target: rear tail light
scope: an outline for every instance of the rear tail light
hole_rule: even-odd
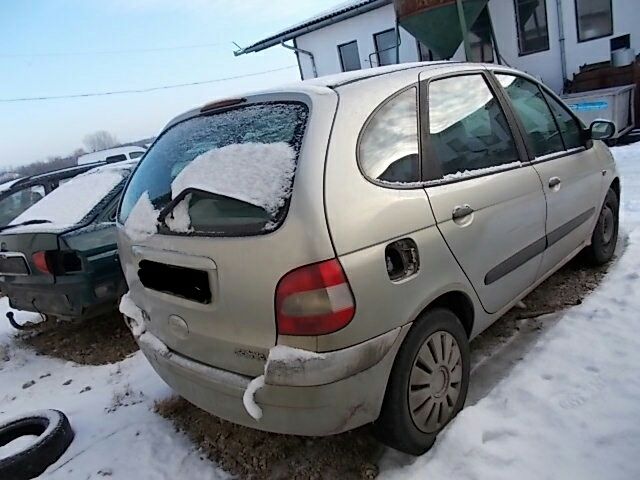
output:
[[[294,270],[286,274],[280,281],[276,290],[276,317],[279,334],[303,336],[308,335],[322,335],[334,332],[344,327],[352,320],[355,313],[355,302],[349,284],[337,258],[323,262],[309,265]]]
[[[36,268],[43,273],[60,275],[82,271],[82,261],[79,255],[74,251],[54,251],[41,251],[33,253],[32,258],[33,263]]]
[[[53,270],[49,261],[48,256],[46,251],[41,251],[33,253],[32,258],[33,263],[36,268],[40,271],[47,274],[53,274]]]

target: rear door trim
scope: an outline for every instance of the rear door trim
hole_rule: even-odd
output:
[[[486,275],[484,281],[485,285],[490,285],[518,268],[525,263],[543,252],[579,227],[592,217],[596,208],[591,208],[556,229],[543,237],[534,242],[491,269]]]

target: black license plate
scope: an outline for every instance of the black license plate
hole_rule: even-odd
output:
[[[211,303],[212,297],[209,282],[208,274],[206,271],[171,265],[164,264],[147,260],[142,260],[139,265],[138,275],[143,285],[147,288],[180,297],[200,303],[205,304]]]

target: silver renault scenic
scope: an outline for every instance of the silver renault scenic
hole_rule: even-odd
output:
[[[585,127],[553,92],[528,75],[501,66],[442,62],[400,65],[333,76],[207,104],[173,119],[153,144],[130,179],[119,209],[119,251],[129,290],[120,307],[141,348],[156,371],[175,391],[196,405],[224,419],[261,430],[312,436],[332,435],[372,422],[383,443],[416,455],[430,448],[436,436],[463,407],[469,382],[469,342],[581,250],[596,264],[611,260],[617,240],[620,182],[612,156],[602,141],[611,135],[616,125],[602,120]]]

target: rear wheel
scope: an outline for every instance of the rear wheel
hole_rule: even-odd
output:
[[[447,309],[437,308],[427,312],[415,322],[398,353],[390,377],[381,414],[375,425],[378,438],[384,443],[403,452],[416,455],[423,453],[433,445],[436,436],[463,407],[468,389],[469,377],[469,349],[467,335],[457,316]]]
[[[588,259],[593,263],[597,265],[601,265],[608,262],[613,256],[618,238],[619,216],[619,200],[616,193],[613,189],[609,189],[594,230],[592,234],[591,244],[586,251]]]

